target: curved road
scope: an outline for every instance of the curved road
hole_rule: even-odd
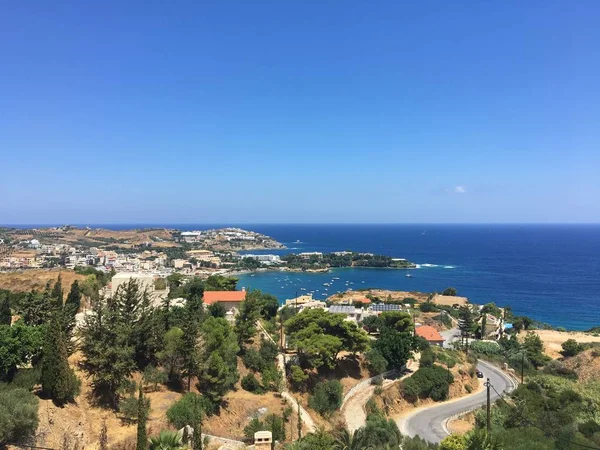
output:
[[[472,395],[453,401],[446,402],[438,405],[419,410],[399,420],[398,425],[402,433],[413,437],[417,435],[426,440],[433,443],[438,443],[449,434],[446,429],[446,421],[456,415],[470,411],[486,404],[486,390],[484,390]],[[484,361],[477,362],[477,368],[483,372],[484,380],[489,378],[491,383],[499,393],[512,391],[516,386],[514,381],[498,368]],[[491,393],[491,401],[493,402],[499,397],[492,388]]]

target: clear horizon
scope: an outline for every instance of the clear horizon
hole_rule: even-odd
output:
[[[4,170],[0,182],[0,222],[9,223],[363,223],[600,223],[600,175],[600,89],[600,3],[586,0],[572,4],[561,2],[448,3],[428,1],[408,5],[387,0],[376,5],[311,2],[288,4],[279,2],[159,3],[109,1],[94,5],[71,1],[42,4],[13,3],[5,6],[0,36],[3,69],[0,73],[0,145]]]

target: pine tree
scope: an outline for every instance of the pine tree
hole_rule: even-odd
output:
[[[462,306],[459,311],[459,328],[461,332],[461,337],[464,345],[464,339],[468,344],[468,339],[470,335],[473,331],[473,327],[474,323],[473,314],[471,310],[468,306]]]
[[[0,325],[10,325],[12,317],[8,294],[0,292]]]
[[[60,321],[55,317],[48,325],[47,329],[42,353],[41,374],[41,382],[43,392],[54,400],[57,404],[62,405],[69,401],[72,401],[79,391],[79,381],[74,372],[69,366],[67,345],[65,337],[60,325]]]
[[[65,304],[65,308],[69,310],[70,313],[74,316],[79,311],[81,304],[81,300],[82,296],[79,284],[80,283],[76,280],[72,283],[71,288],[66,300]]]
[[[140,384],[139,388],[138,403],[138,412],[137,433],[137,437],[136,450],[147,450],[147,440],[148,442],[146,425],[147,417],[148,412],[146,406],[146,401],[143,395],[142,385]]]

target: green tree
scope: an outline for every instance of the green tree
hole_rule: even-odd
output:
[[[238,340],[238,344],[242,349],[248,341],[256,334],[256,322],[260,315],[260,306],[258,302],[260,294],[260,291],[253,291],[246,294],[245,300],[240,304],[239,313],[236,317],[235,322],[235,330]]]
[[[388,362],[383,355],[380,350],[376,349],[371,349],[365,353],[367,365],[369,371],[372,376],[377,375],[384,373],[387,369]]]
[[[17,367],[31,363],[36,361],[40,355],[43,343],[45,327],[29,326],[24,325],[22,321],[18,321],[12,326],[4,325],[0,325],[0,381],[10,381],[17,371]]]
[[[79,393],[80,382],[74,372],[69,366],[67,344],[64,334],[60,326],[59,320],[55,319],[49,325],[46,330],[42,354],[41,371],[41,383],[44,394],[52,398],[56,404],[61,405],[74,400],[75,396]]]
[[[8,386],[0,386],[0,445],[12,442],[25,441],[33,436],[38,426],[38,398],[27,390],[20,388],[13,389]]]
[[[540,336],[533,332],[528,332],[523,342],[523,348],[530,362],[537,368],[542,366],[548,362],[551,359],[543,353],[544,348]]]
[[[152,386],[152,391],[158,391],[158,384],[168,382],[168,375],[161,369],[157,367],[151,365],[146,367],[143,373],[143,383]]]
[[[83,355],[82,366],[91,378],[94,395],[102,402],[109,404],[114,408],[118,408],[119,393],[136,367],[134,359],[135,351],[130,335],[131,331],[130,324],[125,324],[121,319],[116,302],[109,302],[99,301],[95,305],[91,314],[87,314],[80,333],[80,345]]]
[[[585,348],[574,339],[569,339],[561,344],[562,350],[561,352],[563,356],[568,357],[575,356],[585,349]]]
[[[231,277],[227,277],[220,275],[210,275],[205,281],[205,289],[209,291],[232,291],[236,290],[238,279]]]
[[[399,370],[403,368],[411,357],[416,344],[415,338],[411,333],[406,331],[402,332],[396,331],[387,327],[383,327],[378,340],[373,344],[373,348],[380,352],[387,362],[387,366],[388,370],[392,369]]]
[[[218,318],[225,318],[227,312],[225,308],[219,301],[208,306],[207,311],[210,316]]]
[[[197,394],[193,393],[186,393],[168,409],[166,414],[168,422],[175,428],[180,429],[186,426],[193,426],[194,423],[198,421],[202,421],[203,412],[205,408],[203,398]]]
[[[190,350],[185,348],[184,333],[180,328],[172,327],[163,337],[163,349],[157,354],[157,358],[168,373],[168,377],[171,381],[176,375],[179,376],[186,358],[186,351]]]
[[[323,416],[328,417],[331,413],[340,408],[343,397],[343,388],[341,384],[337,379],[319,383],[315,387],[313,395],[309,399],[309,406]]]
[[[143,394],[142,385],[139,386],[138,401],[137,428],[137,433],[136,450],[146,450],[147,446],[147,431],[146,424],[148,412],[148,408],[146,406],[146,400]]]
[[[197,395],[194,399],[194,403],[193,412],[194,412],[192,424],[193,429],[192,444],[192,450],[203,450],[202,431],[202,422],[203,416],[201,404],[200,400]]]
[[[233,386],[235,382],[232,383],[232,373],[235,372],[237,377],[237,372],[235,368],[225,363],[218,351],[213,351],[210,355],[198,378],[198,387],[214,408],[218,409],[221,402],[224,396]]]
[[[51,297],[55,303],[56,307],[62,308],[63,306],[63,298],[64,294],[62,286],[62,278],[60,274],[59,274],[51,292]]]
[[[9,294],[2,292],[0,292],[0,325],[10,325],[11,323],[12,315],[10,305]]]
[[[297,350],[301,363],[308,367],[320,368],[325,367],[331,368],[335,367],[338,353],[343,350],[353,353],[365,351],[369,343],[369,339],[364,330],[358,328],[356,324],[345,320],[344,316],[340,314],[333,314],[320,309],[313,309],[303,311],[285,322],[286,333],[289,337],[288,345]]]
[[[459,328],[461,332],[461,336],[463,341],[467,340],[474,331],[476,325],[471,308],[467,305],[465,305],[460,307],[459,314]]]
[[[455,296],[457,295],[457,291],[456,288],[452,287],[447,287],[442,293],[442,295],[447,296]]]
[[[37,326],[42,325],[48,322],[52,313],[56,306],[48,290],[41,292],[37,292],[34,290],[27,294],[25,299],[20,306],[20,314],[23,320],[26,325]]]

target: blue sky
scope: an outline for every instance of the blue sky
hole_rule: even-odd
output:
[[[600,222],[600,26],[600,1],[429,2],[311,2],[180,2],[13,2],[4,4],[0,18],[0,184],[0,223],[451,222]]]

